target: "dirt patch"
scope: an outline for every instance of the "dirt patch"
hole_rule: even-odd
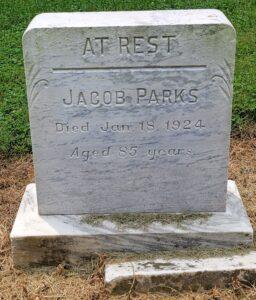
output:
[[[0,158],[0,299],[35,299],[39,300],[44,299],[106,299],[110,298],[104,288],[103,279],[103,272],[105,257],[99,257],[99,262],[98,267],[94,274],[87,276],[82,267],[76,268],[63,265],[57,265],[53,267],[32,268],[25,270],[20,270],[13,267],[10,248],[9,234],[23,193],[25,189],[26,184],[33,182],[33,174],[32,157],[29,155],[20,158],[8,159]],[[241,140],[233,138],[231,144],[231,157],[229,167],[229,179],[235,180],[237,184],[254,228],[256,228],[256,139]],[[237,299],[256,299],[256,287],[250,287],[234,278],[230,289],[221,290],[217,289],[213,289],[209,291],[201,291],[197,293],[180,292],[170,289],[168,294],[155,293],[153,294],[140,294],[130,291],[129,298],[144,299]],[[127,295],[121,296],[111,297],[111,299],[127,299]]]

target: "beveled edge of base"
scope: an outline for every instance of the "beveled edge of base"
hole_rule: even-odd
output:
[[[86,221],[91,215],[86,214],[80,215],[39,215],[37,207],[36,186],[34,183],[27,185],[26,189],[24,194],[10,235],[11,239],[28,237],[51,236],[85,236],[102,235],[136,234],[164,233],[173,232],[183,234],[190,232],[193,233],[205,232],[203,233],[224,232],[245,232],[249,234],[253,234],[253,230],[236,185],[234,181],[229,180],[228,183],[226,208],[226,212],[218,212],[206,214],[206,217],[200,218],[203,213],[199,215],[198,219],[185,219],[184,222],[178,224],[171,220],[169,224],[154,221],[141,227],[122,224],[122,226],[108,217],[97,224]],[[183,214],[172,214],[178,216]],[[139,214],[140,219],[143,214]]]

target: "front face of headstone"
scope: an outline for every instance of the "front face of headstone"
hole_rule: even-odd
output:
[[[155,12],[56,14],[47,14],[38,16],[24,35],[24,51],[33,149],[39,210],[43,214],[73,214],[90,213],[225,211],[227,176],[227,164],[231,111],[232,86],[235,46],[235,34],[231,25],[219,11],[204,10],[187,12]]]

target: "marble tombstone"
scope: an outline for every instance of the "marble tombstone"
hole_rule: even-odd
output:
[[[191,10],[186,11],[172,11],[89,13],[49,13],[36,16],[25,32],[23,40],[25,66],[38,204],[40,215],[59,214],[150,212],[225,212],[227,188],[227,171],[232,95],[232,84],[235,56],[235,31],[228,19],[218,10]]]
[[[11,233],[12,251],[15,265],[20,266],[61,262],[78,263],[98,253],[167,251],[188,248],[217,248],[252,245],[253,231],[235,183],[227,179],[227,169],[232,97],[232,84],[235,56],[235,31],[228,19],[220,11],[214,10],[108,12],[94,13],[54,13],[38,15],[32,21],[24,34],[23,43],[26,78],[36,182],[27,186]]]

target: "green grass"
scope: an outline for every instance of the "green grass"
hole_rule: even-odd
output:
[[[237,56],[234,87],[234,98],[232,122],[233,130],[242,129],[248,124],[256,122],[256,74],[255,70],[256,64],[256,0],[204,0],[206,1],[178,0],[174,1],[168,0],[133,0],[116,0],[43,0],[0,0],[1,9],[0,12],[0,28],[1,32],[0,37],[0,153],[7,155],[17,155],[26,153],[31,151],[31,146],[24,75],[21,40],[23,32],[33,17],[41,12],[64,11],[89,11],[112,10],[131,10],[164,9],[209,8],[216,8],[222,10],[232,22],[237,31],[238,44],[237,45]]]

